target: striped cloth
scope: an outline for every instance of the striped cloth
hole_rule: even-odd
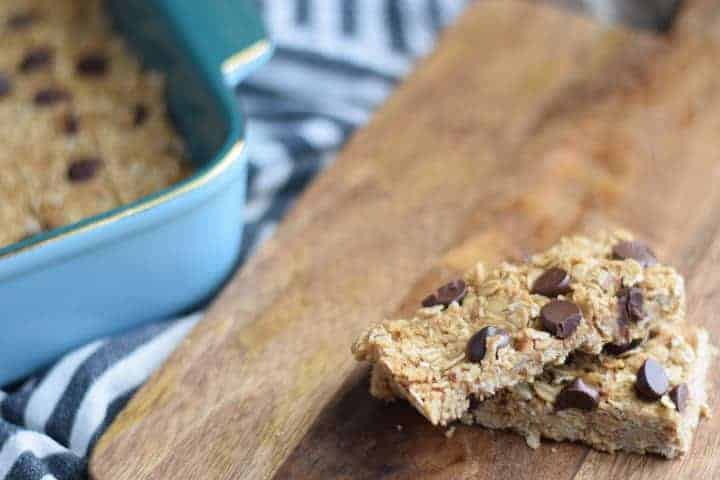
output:
[[[270,235],[299,192],[330,160],[354,129],[363,124],[415,62],[432,48],[438,31],[453,20],[461,10],[466,0],[261,0],[259,5],[270,33],[278,48],[271,62],[240,87],[238,93],[249,118],[248,135],[250,169],[243,258],[247,256]],[[47,372],[0,391],[0,479],[55,480],[87,478],[87,456],[96,440],[128,400],[200,318],[199,314],[146,327],[118,337],[98,340],[64,356]]]

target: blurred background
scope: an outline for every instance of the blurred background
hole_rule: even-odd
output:
[[[466,0],[350,0],[334,1],[290,0],[263,0],[257,3],[277,50],[271,62],[238,88],[239,97],[252,120],[249,127],[250,165],[248,212],[243,254],[245,258],[270,235],[297,195],[307,184],[334,156],[355,128],[366,123],[370,115],[391,92],[395,84],[404,78],[418,59],[430,52],[440,31],[454,20],[470,2]],[[681,0],[533,0],[570,10],[607,24],[623,24],[660,33],[668,31]],[[340,16],[343,30],[334,30],[334,20]]]

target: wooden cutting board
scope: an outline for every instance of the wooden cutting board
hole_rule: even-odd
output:
[[[507,0],[487,0],[474,5],[442,41],[440,47],[353,140],[333,166],[312,185],[273,238],[228,285],[204,319],[160,371],[142,388],[95,448],[90,470],[96,479],[180,478],[185,479],[350,479],[465,479],[609,478],[638,479],[715,478],[720,476],[720,417],[702,422],[692,452],[677,462],[631,455],[598,453],[578,445],[549,442],[531,451],[517,435],[459,426],[451,437],[431,426],[403,402],[387,406],[368,396],[367,367],[353,361],[349,349],[354,337],[370,323],[390,315],[411,311],[431,288],[479,260],[493,262],[542,248],[564,234],[610,224],[626,225],[650,241],[662,258],[686,274],[692,322],[705,324],[720,340],[718,265],[720,253],[720,127],[720,41],[711,38],[715,7],[705,0],[683,11],[677,32],[671,39],[604,27],[550,8]]]

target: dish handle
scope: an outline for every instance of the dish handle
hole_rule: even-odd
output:
[[[220,74],[225,84],[233,88],[267,60],[272,54],[273,46],[268,37],[261,19],[252,0],[165,0],[170,13],[188,41],[192,44],[193,51],[204,59],[201,63],[214,70],[207,72],[214,76]]]

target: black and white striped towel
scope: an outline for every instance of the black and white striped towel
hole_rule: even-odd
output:
[[[432,48],[438,31],[456,17],[466,0],[261,0],[260,7],[270,33],[278,48],[272,61],[238,89],[241,101],[251,120],[247,131],[250,154],[249,196],[246,211],[245,258],[269,236],[298,193],[327,164],[352,131],[363,124],[415,62]],[[86,478],[87,456],[95,441],[136,390],[160,364],[202,315],[197,315],[152,325],[118,337],[95,341],[65,356],[44,374],[0,392],[0,479],[55,480]]]

